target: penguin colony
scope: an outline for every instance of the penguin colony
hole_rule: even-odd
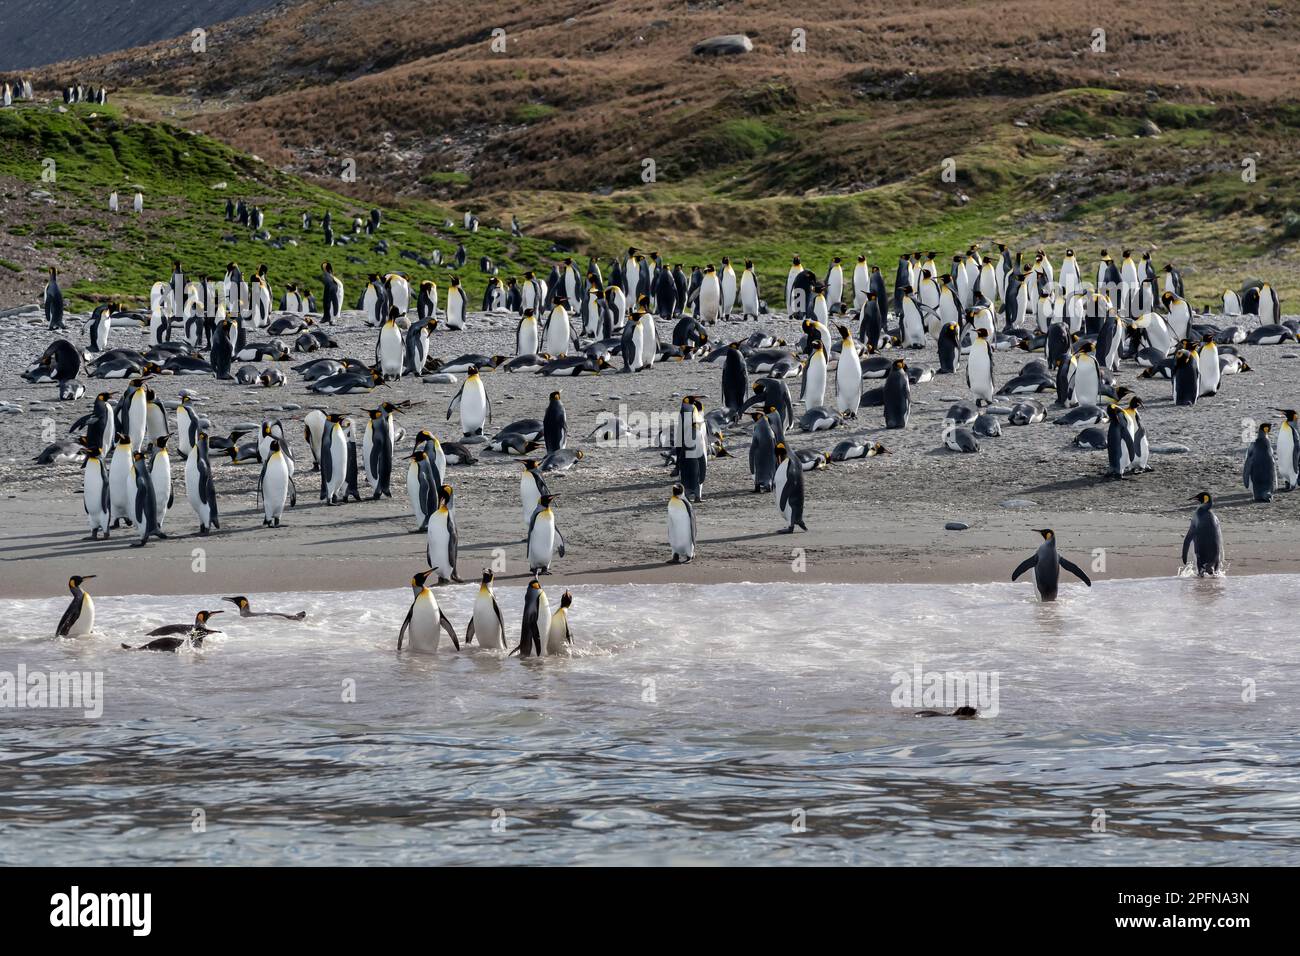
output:
[[[126,527],[135,548],[166,539],[176,528],[173,453],[198,535],[222,530],[217,459],[257,467],[262,525],[277,528],[307,492],[326,507],[405,494],[417,531],[426,535],[427,568],[410,578],[413,599],[397,640],[400,647],[433,653],[444,633],[457,650],[461,642],[430,585],[462,581],[451,467],[475,463],[477,447],[521,460],[518,489],[524,548],[530,571],[518,641],[511,641],[486,570],[464,639],[530,657],[568,652],[570,594],[553,610],[539,580],[567,550],[548,476],[575,468],[583,459],[557,388],[538,417],[496,426],[488,374],[500,372],[574,378],[610,371],[644,375],[668,359],[720,366],[720,404],[706,411],[705,395],[684,395],[670,425],[645,439],[659,444],[674,479],[666,503],[667,561],[694,561],[709,460],[728,455],[723,432],[749,430],[748,463],[754,493],[771,494],[782,534],[804,531],[808,475],[836,464],[890,453],[882,443],[841,441],[828,451],[794,447],[790,432],[811,435],[872,417],[889,429],[908,429],[914,389],[940,375],[965,384],[971,398],[951,406],[936,442],[956,454],[972,454],[1007,424],[1084,426],[1074,443],[1107,451],[1103,480],[1121,480],[1153,470],[1140,399],[1120,381],[1127,376],[1167,379],[1175,406],[1212,402],[1233,376],[1251,370],[1238,346],[1297,342],[1297,322],[1282,320],[1277,293],[1267,284],[1224,293],[1209,310],[1252,325],[1221,325],[1191,307],[1178,269],[1124,251],[1118,264],[1106,251],[1088,268],[1068,249],[1058,268],[1042,249],[1027,257],[1000,244],[989,250],[973,244],[941,270],[933,253],[900,256],[890,292],[879,268],[860,256],[848,270],[838,256],[819,275],[795,257],[776,296],[786,315],[771,313],[751,260],[738,273],[729,258],[690,271],[638,250],[581,267],[570,257],[506,281],[492,274],[480,310],[517,316],[514,355],[435,357],[433,348],[472,321],[468,298],[454,274],[441,300],[436,282],[400,273],[369,274],[354,302],[375,334],[374,358],[306,359],[290,371],[325,403],[291,424],[276,418],[221,434],[187,389],[168,408],[150,386],[158,376],[183,375],[278,388],[291,379],[277,364],[336,344],[329,330],[340,321],[346,288],[328,260],[321,264],[319,301],[301,285],[287,284],[277,302],[264,264],[246,278],[233,261],[221,276],[187,274],[179,261],[149,289],[147,310],[100,303],[82,329],[84,345],[58,338],[22,375],[29,383],[57,385],[60,398],[77,401],[87,392],[78,374],[104,381],[71,429],[76,441],[54,442],[37,460],[83,464],[83,504],[91,540]],[[410,434],[402,421],[417,403],[382,401],[358,416],[331,410],[328,398],[369,393],[407,375],[445,386],[464,376],[444,412],[460,439],[443,441],[430,426]],[[1260,424],[1243,468],[1243,485],[1259,503],[1300,481],[1296,410],[1279,410],[1280,418]],[[1210,492],[1200,492],[1181,556],[1198,575],[1223,573],[1223,544]],[[1044,543],[1012,576],[1032,570],[1040,599],[1055,599],[1061,567],[1091,585],[1084,572],[1058,553],[1054,531],[1039,528]],[[87,633],[94,619],[85,576],[69,579],[72,603],[57,629],[62,637]],[[50,330],[66,328],[58,272],[52,267],[41,298]],[[194,623],[143,646],[170,650],[173,637],[198,645],[214,612],[203,611]],[[732,341],[724,334],[729,320],[770,316],[775,330]],[[629,427],[618,419],[598,424],[586,438],[623,439]],[[933,345],[938,368],[907,360]],[[375,209],[359,228],[379,232],[383,215]],[[240,202],[226,217],[257,216]],[[322,220],[325,244],[332,244],[329,213]],[[1010,357],[1029,353],[1018,369]]]

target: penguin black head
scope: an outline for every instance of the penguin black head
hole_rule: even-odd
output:
[[[416,573],[411,580],[412,587],[425,587],[425,582],[430,575],[434,573],[432,569]]]
[[[774,449],[776,458],[779,463],[787,457],[787,446],[782,442],[777,442]]]
[[[837,325],[837,328],[843,340],[847,340],[851,339],[851,333],[848,327],[844,325]]]
[[[443,484],[441,487],[441,494],[445,500],[444,504],[451,501],[454,493],[451,485],[447,484]]]
[[[1265,436],[1271,433],[1272,427],[1270,423],[1264,423],[1259,426],[1258,432],[1260,436]]]
[[[529,586],[528,584],[529,589],[536,589],[540,590],[541,586],[540,582],[534,577],[534,579],[530,581]]]
[[[1050,529],[1035,529],[1036,533],[1040,534],[1046,542],[1054,539],[1054,531]]]
[[[494,573],[490,568],[482,570],[481,582],[483,586],[488,586],[494,581]]]
[[[550,401],[559,401],[561,397],[561,390],[555,390],[550,395]]]
[[[1190,500],[1192,500],[1204,505],[1213,505],[1213,500],[1211,494],[1204,491],[1192,496]]]
[[[877,442],[872,448],[872,450],[876,455],[885,454],[893,454],[881,443]]]
[[[70,577],[68,585],[70,592],[80,587],[83,582],[97,576],[95,575],[75,576]]]
[[[544,509],[548,509],[558,496],[554,494],[541,495],[539,502],[540,506]]]
[[[561,608],[564,609],[571,607],[572,603],[572,596],[570,592],[566,590],[563,594],[561,600]]]
[[[1283,416],[1286,421],[1293,423],[1297,420],[1297,413],[1295,410],[1277,409]]]
[[[530,458],[523,461],[523,467],[526,472],[535,470],[538,466],[538,460]]]
[[[196,615],[196,624],[204,624],[213,616],[224,613],[222,610],[209,611],[205,610],[201,610]]]
[[[684,485],[677,483],[672,486],[671,493],[674,498],[680,497],[684,491]]]
[[[232,596],[228,597],[223,597],[223,600],[231,603],[242,609],[248,606],[248,599],[244,596]]]
[[[895,360],[892,367],[899,370],[907,370],[907,365],[905,360],[900,358]]]

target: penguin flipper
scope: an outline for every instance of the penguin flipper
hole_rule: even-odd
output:
[[[1020,576],[1037,565],[1037,552],[1023,561],[1014,571],[1011,578],[1013,582]]]
[[[500,630],[502,645],[504,646],[506,638],[506,631],[503,618],[498,603],[493,595],[492,600],[493,610],[496,616]]]
[[[1077,565],[1065,558],[1058,555],[1059,565],[1082,580],[1088,587],[1092,587],[1092,583],[1088,576]]]
[[[79,596],[73,598],[60,620],[56,630],[56,636],[65,638],[78,617],[82,601]]]
[[[458,651],[461,649],[459,640],[449,620],[440,607],[439,612],[439,623],[441,627],[447,634],[450,638]]]
[[[415,601],[413,601],[403,622],[399,631],[398,650],[401,651],[405,635],[411,623],[414,606]]]
[[[1254,453],[1254,448],[1253,446],[1247,454],[1243,466],[1243,474],[1242,472],[1243,485],[1246,490],[1250,490],[1251,486],[1250,478],[1250,474],[1252,466]]]
[[[1181,563],[1187,564],[1188,552],[1190,547],[1194,539],[1196,528],[1196,523],[1194,520],[1190,525],[1183,542],[1181,557]]]
[[[465,642],[466,646],[473,642],[475,631],[475,625],[472,613],[470,619],[465,636]]]
[[[566,548],[566,542],[557,525],[555,529],[556,536],[558,540],[558,554],[561,558],[565,556]]]
[[[450,420],[451,416],[460,406],[463,392],[464,385],[463,382],[461,387],[451,401],[447,410],[446,420]]]

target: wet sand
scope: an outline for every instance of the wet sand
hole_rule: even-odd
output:
[[[1279,420],[1273,409],[1300,403],[1300,347],[1240,345],[1254,371],[1224,378],[1220,393],[1189,408],[1173,407],[1168,381],[1139,379],[1133,362],[1123,362],[1118,380],[1141,394],[1151,446],[1185,445],[1187,453],[1152,455],[1153,472],[1116,482],[1102,481],[1106,454],[1070,447],[1079,427],[1050,424],[1062,410],[1050,407],[1047,423],[1017,427],[1003,421],[1003,436],[983,439],[976,455],[946,451],[941,444],[942,419],[952,400],[970,398],[963,370],[914,387],[913,419],[905,431],[885,431],[881,409],[861,409],[858,420],[816,435],[789,430],[791,446],[828,451],[843,438],[883,442],[893,454],[829,466],[806,476],[808,533],[785,536],[772,494],[754,494],[746,466],[747,428],[727,432],[731,458],[710,461],[704,503],[698,507],[699,553],[691,565],[667,565],[666,510],[670,471],[656,448],[617,447],[588,438],[602,412],[673,415],[682,394],[703,394],[706,411],[720,404],[721,363],[668,361],[647,372],[558,379],[527,373],[485,372],[495,429],[521,418],[542,418],[550,390],[562,389],[572,441],[586,456],[570,473],[546,476],[559,497],[557,519],[570,547],[547,583],[794,581],[859,582],[976,582],[1002,580],[1040,541],[1032,528],[1056,528],[1062,551],[1098,578],[1175,575],[1195,492],[1216,494],[1231,574],[1300,572],[1300,494],[1279,493],[1272,504],[1254,504],[1241,486],[1244,420]],[[398,418],[407,435],[397,450],[404,456],[421,427],[459,441],[456,417],[446,422],[446,406],[458,387],[406,379],[368,395],[322,398],[308,392],[295,372],[285,388],[263,389],[198,376],[158,377],[153,386],[165,402],[185,387],[205,398],[198,406],[218,434],[265,416],[282,419],[295,442],[300,500],[279,529],[263,529],[255,498],[257,469],[213,456],[223,529],[204,539],[185,498],[181,463],[173,461],[175,504],[166,522],[170,538],[137,550],[126,528],[106,542],[90,542],[80,495],[80,465],[33,465],[51,421],[61,439],[103,383],[85,379],[89,394],[76,402],[58,402],[55,385],[30,386],[18,376],[55,336],[29,316],[0,317],[0,399],[23,407],[22,414],[0,412],[0,597],[59,595],[69,574],[97,574],[95,593],[255,593],[265,591],[391,588],[427,565],[405,495],[404,461],[393,477],[394,499],[324,508],[301,434],[301,418],[313,407],[355,413],[384,399],[420,402]],[[456,493],[463,579],[495,563],[503,584],[528,577],[518,492],[519,460],[478,447],[479,464],[448,468]],[[468,352],[512,354],[514,319],[472,313],[467,331],[434,333],[431,353],[445,359]],[[350,356],[370,360],[378,332],[345,311],[337,348],[293,359]],[[709,332],[714,342],[742,339],[758,327],[795,342],[797,326],[778,315],[759,322],[723,322]],[[996,355],[998,381],[1005,381],[1031,356],[1019,351]],[[143,332],[114,329],[111,345],[143,348]],[[934,347],[901,353],[910,363],[938,367]],[[83,347],[82,316],[69,316],[66,337]],[[966,522],[968,531],[945,531],[948,521]]]

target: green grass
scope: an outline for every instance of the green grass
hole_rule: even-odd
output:
[[[110,298],[141,302],[153,282],[168,275],[172,258],[179,258],[190,274],[222,275],[227,262],[236,261],[246,273],[266,262],[277,294],[290,281],[319,293],[320,262],[330,259],[351,300],[370,272],[402,271],[416,279],[432,278],[444,287],[451,272],[442,268],[426,269],[399,254],[406,249],[428,257],[436,247],[450,260],[458,240],[465,242],[470,263],[461,279],[473,300],[486,284],[475,265],[486,254],[507,273],[519,272],[546,257],[550,243],[539,239],[517,239],[485,223],[474,236],[459,227],[460,214],[430,201],[383,203],[384,220],[379,234],[348,245],[324,247],[318,223],[326,209],[332,213],[336,235],[349,232],[353,216],[366,217],[370,206],[276,170],[214,140],[165,123],[132,122],[113,109],[82,104],[62,113],[51,107],[25,106],[0,113],[0,173],[51,193],[57,202],[77,215],[35,226],[8,225],[9,235],[39,237],[38,248],[92,250],[99,277],[93,283],[69,274],[66,289],[74,308]],[[224,220],[225,198],[243,198],[264,208],[269,233],[296,242],[280,250],[250,237],[249,231]],[[136,185],[144,192],[146,215],[138,218],[129,208]],[[41,182],[42,159],[55,159],[57,180]],[[108,193],[118,189],[123,213],[108,213]],[[316,223],[308,234],[301,230],[301,212],[309,209]],[[386,255],[372,249],[381,237],[389,243]],[[455,183],[462,174],[450,173],[447,181]]]
[[[541,103],[527,103],[519,105],[511,113],[513,121],[520,124],[528,124],[540,121],[547,118],[556,112],[556,108],[550,105]]]

